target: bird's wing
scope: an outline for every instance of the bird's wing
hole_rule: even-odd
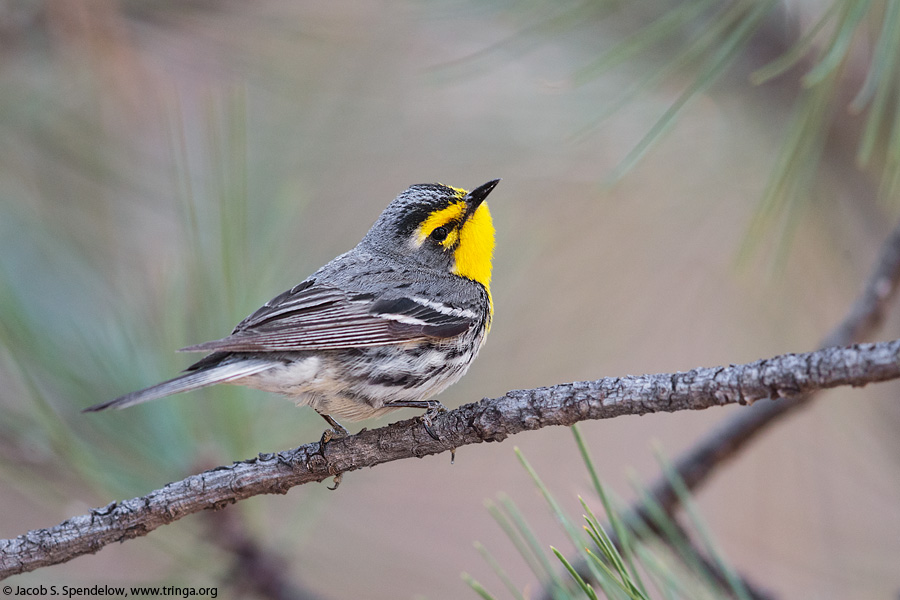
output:
[[[462,333],[477,323],[477,313],[415,296],[393,296],[388,299],[365,293],[350,293],[309,280],[269,301],[239,324],[229,337],[188,347],[182,351],[268,352],[335,349],[393,344],[417,340],[453,337]]]

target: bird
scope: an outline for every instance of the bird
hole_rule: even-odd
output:
[[[401,408],[422,409],[426,431],[437,440],[432,419],[447,409],[433,397],[461,378],[468,370],[490,331],[494,308],[490,289],[495,231],[486,199],[500,181],[496,178],[470,191],[438,183],[412,185],[390,202],[357,246],[330,261],[294,287],[276,296],[239,323],[227,337],[186,347],[180,351],[208,353],[175,378],[84,409],[85,413],[125,407],[222,383],[236,384],[288,396],[299,405],[312,407],[330,426],[322,436],[321,443],[349,434],[337,418],[354,421],[376,417]]]

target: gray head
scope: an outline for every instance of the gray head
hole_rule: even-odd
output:
[[[417,184],[404,191],[388,205],[359,245],[367,250],[389,255],[399,256],[420,266],[447,270],[477,280],[486,277],[489,282],[494,231],[487,205],[484,201],[500,180],[495,179],[471,191],[440,184]]]

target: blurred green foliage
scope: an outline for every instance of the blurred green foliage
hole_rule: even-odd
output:
[[[635,518],[620,501],[611,498],[602,483],[579,428],[574,426],[572,431],[608,523],[617,541],[613,540],[585,500],[579,496],[585,524],[578,528],[519,450],[516,454],[575,550],[570,555],[540,542],[528,520],[509,497],[503,495],[498,503],[488,502],[489,511],[539,581],[544,583],[548,597],[558,600],[579,598],[619,600],[729,598],[747,600],[751,597],[742,580],[724,558],[698,513],[683,482],[662,457],[661,463],[682,504],[688,507],[690,525],[702,542],[702,550],[688,539],[685,529],[656,505],[651,497],[638,486],[638,491],[652,519],[649,523]],[[511,598],[523,599],[529,595],[515,584],[485,546],[477,543],[477,548],[506,588]],[[485,600],[496,598],[480,583],[464,572],[463,577],[474,591]]]
[[[71,239],[59,217],[44,215],[26,199],[12,200],[3,220],[3,312],[2,341],[26,395],[10,394],[5,402],[18,421],[3,439],[14,448],[20,435],[38,438],[41,446],[64,455],[82,452],[71,464],[82,471],[75,477],[101,484],[106,494],[121,495],[145,490],[147,482],[197,469],[198,440],[222,446],[227,456],[252,456],[250,404],[238,400],[244,390],[217,389],[218,410],[205,412],[192,403],[165,403],[145,408],[151,416],[128,419],[84,418],[77,411],[91,403],[175,374],[191,357],[163,357],[155,348],[178,348],[194,340],[220,336],[256,298],[255,290],[272,288],[273,271],[285,266],[278,261],[277,240],[297,213],[297,201],[276,195],[250,203],[246,153],[245,94],[237,89],[219,107],[212,99],[203,120],[192,134],[206,145],[201,149],[209,165],[192,165],[184,125],[173,115],[171,173],[156,169],[149,177],[178,191],[174,208],[184,216],[173,220],[184,228],[174,232],[140,232],[172,237],[160,260],[175,266],[156,279],[96,266],[130,241],[111,233],[94,247],[81,247]],[[119,217],[111,206],[100,206],[90,225],[98,230],[116,231]],[[112,155],[121,146],[87,138],[81,142]],[[54,167],[43,163],[42,182],[54,188],[66,185],[53,180]],[[36,413],[25,399],[33,397],[44,408]],[[148,229],[160,226],[148,218]],[[16,469],[15,460],[3,465]]]
[[[259,403],[253,392],[224,386],[213,394],[196,394],[193,402],[155,403],[123,418],[124,413],[94,417],[79,412],[88,405],[172,376],[196,358],[163,351],[224,335],[260,301],[259,290],[274,290],[283,273],[292,273],[280,242],[303,211],[303,196],[292,177],[271,178],[272,164],[247,159],[260,128],[249,125],[248,89],[241,83],[209,88],[199,106],[185,106],[191,100],[162,90],[134,90],[127,64],[132,49],[127,41],[97,30],[110,22],[73,23],[77,16],[45,6],[46,29],[33,30],[18,62],[23,68],[5,71],[0,91],[0,199],[0,411],[0,474],[8,492],[15,490],[46,510],[78,500],[76,511],[144,493],[193,472],[315,437],[317,424],[251,417],[274,409],[275,403]],[[203,529],[189,524],[156,543],[180,558],[178,570],[218,571],[216,550],[200,555],[189,550],[208,537]],[[137,18],[110,5],[87,18]],[[261,436],[281,445],[260,448]],[[252,515],[252,507],[235,509]]]

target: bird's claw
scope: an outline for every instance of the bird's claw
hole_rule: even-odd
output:
[[[327,461],[325,454],[326,446],[330,441],[348,436],[349,432],[339,423],[328,415],[322,414],[323,418],[333,427],[324,431],[320,439],[318,450],[312,455],[320,458],[322,468],[327,468]],[[337,473],[334,477],[333,482],[335,484],[327,489],[331,490],[336,490],[342,481],[343,473]],[[306,467],[310,468],[310,462],[308,462]]]
[[[436,441],[440,441],[440,437],[437,433],[434,427],[433,419],[439,415],[447,412],[447,409],[441,403],[435,403],[427,408],[426,412],[421,416],[423,425],[427,433]]]
[[[334,476],[333,481],[333,486],[326,486],[331,492],[337,489],[341,483],[343,478],[343,473],[339,473]]]

